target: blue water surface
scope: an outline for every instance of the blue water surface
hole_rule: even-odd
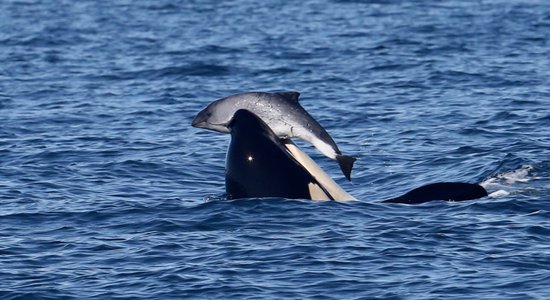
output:
[[[306,299],[550,299],[550,2],[542,0],[435,1],[272,0],[130,1],[6,0],[0,2],[0,296],[4,299]],[[278,199],[252,199],[229,201],[224,199],[224,162],[230,136],[190,127],[193,116],[211,101],[234,93],[252,90],[271,91],[300,90],[302,105],[327,129],[344,153],[358,157],[349,184],[336,164],[305,143],[299,143],[342,187],[361,201],[352,203],[320,202]],[[458,203],[434,202],[415,206],[379,203],[416,187],[436,181],[482,182],[491,195],[482,199]]]

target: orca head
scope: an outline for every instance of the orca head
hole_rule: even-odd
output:
[[[229,198],[276,197],[295,199],[332,199],[311,173],[306,170],[287,149],[283,141],[279,139],[271,129],[258,117],[248,110],[240,109],[234,115],[228,125],[231,135],[231,139],[226,158],[226,191]]]

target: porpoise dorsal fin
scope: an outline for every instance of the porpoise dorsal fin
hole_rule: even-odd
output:
[[[288,91],[284,92],[281,92],[275,93],[281,96],[286,99],[290,100],[294,102],[298,102],[299,100],[300,93],[295,91]]]

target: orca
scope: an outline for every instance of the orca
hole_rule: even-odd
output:
[[[292,199],[333,200],[341,202],[358,200],[345,191],[326,174],[308,155],[303,152],[289,139],[280,139],[265,122],[253,113],[245,109],[241,109],[236,111],[227,127],[231,135],[231,139],[226,158],[226,171],[225,176],[227,197],[231,199],[277,197]],[[412,190],[404,195],[382,201],[388,203],[418,204],[436,200],[459,201],[470,200],[487,196],[486,189],[476,184],[457,182],[440,182],[423,186]]]
[[[343,155],[332,138],[327,132],[299,103],[299,93],[294,91],[276,93],[258,92],[246,92],[233,95],[214,101],[196,115],[192,122],[192,126],[227,133],[231,130],[227,126],[238,109],[245,109],[251,111],[263,120],[279,138],[300,138],[314,145],[324,155],[337,161],[346,179],[351,180],[351,171],[356,158],[349,156]]]
[[[437,200],[443,200],[456,202],[476,199],[488,196],[487,192],[481,185],[461,182],[440,182],[436,183],[428,184],[412,190],[398,197],[385,200],[382,202],[391,203],[416,204],[426,203],[425,202]]]
[[[357,200],[347,193],[338,185],[314,162],[289,139],[280,139],[265,122],[253,113],[247,110],[241,109],[236,111],[227,127],[230,131],[231,139],[226,158],[226,171],[225,176],[227,197],[231,199],[245,198],[278,197],[293,199],[332,200],[340,201]]]

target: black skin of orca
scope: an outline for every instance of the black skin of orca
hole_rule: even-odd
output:
[[[316,183],[322,188],[308,171],[288,153],[284,147],[284,140],[279,139],[267,125],[258,117],[250,111],[242,109],[236,112],[228,127],[231,133],[231,140],[227,154],[226,163],[226,192],[229,199],[276,197],[291,199],[311,199],[308,187],[308,183]],[[486,190],[481,186],[476,184],[457,182],[440,182],[426,185],[412,190],[401,196],[383,201],[389,203],[418,204],[436,200],[457,201],[473,200],[487,196]]]
[[[383,201],[383,202],[394,203],[415,204],[419,204],[435,200],[458,201],[472,200],[488,196],[487,191],[480,185],[476,184],[457,182],[440,182],[426,185],[412,190],[401,196]]]
[[[286,151],[281,140],[274,133],[263,121],[250,111],[242,109],[236,112],[228,127],[231,134],[231,139],[226,158],[226,172],[225,176],[227,197],[231,199],[269,197],[278,197],[292,199],[311,199],[308,184],[312,182],[318,184],[314,177]]]

